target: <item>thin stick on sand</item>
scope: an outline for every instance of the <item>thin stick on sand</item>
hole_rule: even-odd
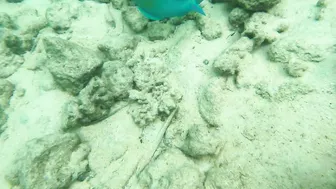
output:
[[[178,106],[169,116],[166,121],[161,128],[157,135],[156,139],[155,139],[153,147],[151,151],[153,153],[146,153],[140,158],[138,159],[140,160],[134,170],[131,176],[126,183],[123,188],[124,189],[129,188],[135,184],[137,180],[137,176],[141,173],[143,172],[143,171],[148,165],[152,159],[158,148],[165,134],[167,129],[171,123],[175,115],[178,110]]]

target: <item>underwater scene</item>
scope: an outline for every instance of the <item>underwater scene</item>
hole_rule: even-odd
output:
[[[0,0],[0,189],[336,189],[336,0]]]

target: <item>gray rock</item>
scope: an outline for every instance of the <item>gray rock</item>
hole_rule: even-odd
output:
[[[0,53],[0,78],[6,78],[10,76],[15,73],[20,66],[24,63],[24,58],[21,56],[14,54],[10,52],[4,52]]]
[[[129,94],[129,89],[130,91],[133,87],[133,81],[134,75],[131,69],[124,64],[123,62],[119,61],[107,61],[109,62],[105,62],[102,68],[102,79],[106,85],[107,90],[109,90],[116,99],[122,99],[127,98]]]
[[[308,66],[306,62],[292,58],[286,66],[285,69],[290,76],[295,77],[299,77],[303,76],[304,73],[308,70]]]
[[[246,10],[239,8],[235,8],[230,12],[229,17],[229,21],[232,26],[237,27],[238,27],[244,24],[244,22],[248,19],[250,15],[249,14]]]
[[[250,39],[246,37],[242,37],[237,41],[229,47],[222,52],[214,61],[213,66],[215,69],[227,74],[234,75],[241,71],[243,67],[251,62],[251,56],[253,56],[249,53],[253,50],[253,40]]]
[[[149,20],[144,17],[138,10],[135,6],[128,6],[124,11],[123,9],[122,16],[123,18],[129,27],[135,32],[139,32],[143,31],[146,27],[149,21]]]
[[[248,37],[254,40],[254,46],[258,46],[265,42],[266,43],[272,43],[278,39],[281,33],[282,33],[288,29],[288,24],[283,20],[270,14],[262,12],[258,12],[253,14],[250,19],[248,19],[245,23],[245,28],[242,34],[243,35]]]
[[[3,126],[7,121],[8,116],[7,115],[4,111],[4,110],[0,105],[0,134],[4,131],[5,127],[4,129]]]
[[[292,82],[286,82],[279,86],[275,94],[274,95],[274,100],[279,102],[286,101],[293,101],[298,99],[298,98],[313,92],[315,91],[315,89],[308,85],[299,81],[296,81]]]
[[[328,3],[332,1],[324,0],[320,0],[316,3],[315,7],[316,11],[315,16],[315,20],[319,21],[324,19],[325,11],[326,13],[326,8],[330,6],[330,3]]]
[[[45,11],[40,11],[37,7],[35,10],[32,6],[32,8],[28,8],[21,11],[17,12],[13,18],[15,18],[15,24],[19,26],[18,28],[18,32],[15,34],[17,35],[25,41],[29,40],[34,41],[37,36],[42,29],[46,27],[47,27],[47,20],[43,14],[41,14]],[[9,34],[13,34],[14,30]]]
[[[13,18],[15,19],[15,23],[7,14],[0,14],[0,42],[4,42],[4,47],[6,47],[6,50],[10,50],[14,54],[21,55],[33,49],[34,45],[36,45],[35,41],[41,29],[46,28],[47,24],[46,20],[43,15],[40,15],[38,10],[33,9],[25,9],[14,14]]]
[[[324,60],[329,52],[328,53],[328,49],[332,46],[332,42],[326,43],[324,38],[321,36],[319,41],[316,37],[307,37],[287,37],[273,43],[270,47],[268,53],[268,57],[273,61],[278,62],[287,63],[294,59],[311,62],[319,62]]]
[[[9,34],[4,37],[4,41],[7,48],[14,54],[21,55],[30,50],[31,49],[33,40],[26,40],[20,36],[13,34]]]
[[[100,3],[108,3],[112,0],[92,0]]]
[[[78,95],[75,99],[69,102],[64,106],[63,117],[63,124],[62,129],[67,130],[83,126],[89,125],[102,120],[110,116],[111,110],[112,109],[119,106],[114,106],[117,102],[125,99],[129,96],[129,92],[133,87],[133,73],[123,62],[119,61],[109,61],[105,62],[102,68],[102,74],[101,78],[96,76],[92,78],[88,84]]]
[[[14,186],[19,186],[20,188],[31,189],[51,189],[68,188],[71,184],[73,182],[88,171],[88,164],[87,157],[91,149],[87,145],[82,144],[78,136],[74,134],[52,134],[41,138],[33,139],[27,142],[24,148],[17,153],[17,157],[10,170],[6,175],[6,179]]]
[[[72,129],[78,127],[88,125],[102,120],[109,116],[110,110],[115,101],[114,102],[114,97],[112,93],[108,90],[105,83],[98,77],[94,77],[85,88],[81,91],[76,99],[72,101],[65,105],[63,114],[63,118],[64,122],[62,128],[64,130]]]
[[[109,35],[108,37],[104,38],[102,42],[98,45],[98,49],[102,52],[103,52],[106,57],[110,60],[120,60],[125,62],[133,56],[135,48],[137,47],[139,40],[133,36],[126,34],[117,34],[115,35]]]
[[[151,41],[158,40],[164,40],[168,38],[175,30],[175,26],[169,23],[163,23],[156,21],[154,22],[152,22],[148,23],[147,27],[147,32],[149,40],[153,40]]]
[[[282,0],[232,0],[241,6],[245,9],[252,11],[266,11],[274,6],[280,2]]]
[[[114,8],[119,9],[117,10],[121,10],[123,6],[127,4],[129,2],[126,0],[109,0],[112,4]]]
[[[313,87],[299,81],[295,81],[291,82],[286,82],[282,84],[275,89],[274,88],[274,87],[269,85],[265,83],[260,83],[255,86],[256,90],[256,94],[257,94],[263,98],[269,100],[276,102],[292,101],[297,100],[297,99],[316,91]]]
[[[6,109],[9,105],[9,103],[10,99],[13,94],[15,87],[12,83],[6,80],[0,79],[0,107],[2,107],[2,109]]]
[[[71,27],[72,19],[71,20],[72,16],[70,10],[70,6],[72,6],[68,3],[60,2],[54,2],[46,11],[46,18],[50,27],[52,27],[56,32],[61,33],[67,30]]]
[[[204,156],[211,156],[215,155],[218,149],[220,142],[218,134],[216,137],[216,131],[211,128],[208,128],[204,125],[193,125],[188,131],[183,145],[181,149],[186,155],[197,158]]]
[[[165,80],[169,72],[164,62],[158,58],[154,58],[145,61],[141,61],[136,64],[132,67],[134,74],[134,81],[136,90],[131,90],[129,98],[134,102],[130,108],[129,112],[132,116],[133,119],[138,126],[143,127],[147,126],[159,117],[163,120],[169,116],[172,111],[176,108],[178,103],[182,97],[177,91],[173,90],[167,81]]]
[[[196,17],[196,23],[198,28],[201,32],[202,36],[207,40],[213,40],[218,38],[222,36],[222,30],[220,24],[216,22],[208,17],[200,16],[200,15]]]
[[[212,168],[207,172],[207,176],[204,182],[205,189],[206,188],[213,188],[214,186],[219,189],[219,188],[223,188],[238,189],[244,188],[245,183],[243,182],[246,181],[242,179],[242,173],[239,167],[238,167],[233,163],[227,166],[224,162],[222,166],[217,166]]]
[[[62,113],[62,124],[61,128],[64,132],[65,131],[72,129],[77,128],[83,125],[81,119],[83,119],[85,117],[79,110],[79,106],[77,100],[72,100],[64,104],[64,105]]]
[[[141,60],[133,66],[132,70],[134,73],[134,79],[136,87],[140,89],[141,90],[147,90],[157,85],[159,85],[163,83],[165,78],[169,73],[167,66],[164,61],[159,58],[152,58],[154,59],[150,59],[143,61]]]
[[[144,127],[148,126],[151,123],[158,118],[161,118],[161,120],[165,120],[177,106],[182,97],[179,93],[175,91],[170,89],[169,85],[166,82],[151,88],[150,91],[146,91],[130,90],[130,99],[135,102],[130,106],[129,112],[134,120],[134,122],[139,125],[137,126]]]
[[[6,13],[0,13],[0,28],[3,27],[3,28],[12,29],[17,29],[17,26],[16,25],[10,16]]]
[[[7,2],[12,3],[19,3],[23,1],[24,0],[6,0]]]
[[[165,151],[153,160],[139,176],[141,188],[149,188],[172,189],[192,189],[203,188],[203,181],[205,177],[203,173],[201,173],[199,169],[194,162],[185,156],[182,152],[178,150],[173,148]]]
[[[43,42],[48,61],[46,64],[47,67],[53,76],[57,84],[64,90],[76,96],[80,91],[89,81],[93,76],[99,67],[102,65],[103,61],[97,52],[91,50],[68,41],[60,38],[44,38]]]
[[[218,95],[222,93],[221,85],[217,85],[218,82],[210,82],[209,84],[202,87],[199,94],[197,99],[198,101],[198,106],[199,112],[201,116],[210,126],[214,127],[218,127],[220,126],[220,122],[218,117],[218,112],[220,109],[218,101]]]

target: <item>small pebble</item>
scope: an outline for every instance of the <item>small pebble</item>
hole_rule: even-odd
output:
[[[209,60],[205,59],[203,62],[204,65],[208,65],[209,64]]]

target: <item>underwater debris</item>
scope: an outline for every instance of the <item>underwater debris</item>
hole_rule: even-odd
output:
[[[67,188],[82,175],[89,171],[87,156],[90,152],[90,147],[86,144],[81,142],[79,138],[76,134],[52,134],[39,138],[28,141],[22,149],[18,151],[17,156],[11,167],[5,177],[11,184],[13,186],[20,186],[20,188],[33,189],[58,188]]]
[[[73,95],[77,95],[84,87],[88,83],[95,73],[98,68],[103,64],[103,60],[100,55],[96,52],[72,42],[70,42],[64,39],[55,37],[48,37],[43,39],[44,48],[48,59],[47,63],[45,65],[49,70],[53,77],[55,81],[64,91],[68,92]]]

